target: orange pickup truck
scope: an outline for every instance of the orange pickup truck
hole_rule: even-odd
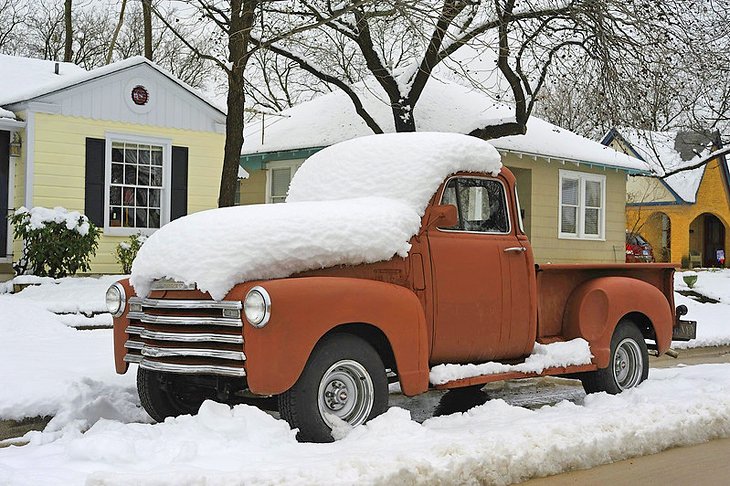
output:
[[[302,272],[284,278],[248,281],[236,285],[219,301],[194,286],[168,279],[156,280],[145,298],[137,297],[128,279],[111,286],[106,298],[114,318],[115,363],[117,373],[125,373],[130,363],[138,364],[137,386],[142,405],[154,419],[196,412],[203,400],[212,399],[233,404],[259,397],[276,397],[280,415],[298,430],[301,441],[332,441],[331,429],[342,421],[357,426],[387,410],[389,383],[398,382],[404,395],[413,396],[434,388],[447,389],[481,385],[493,381],[545,375],[569,375],[580,378],[587,392],[617,393],[636,386],[648,377],[648,355],[669,352],[672,339],[693,339],[696,323],[679,320],[687,308],[674,308],[672,264],[535,265],[530,244],[524,232],[512,173],[504,167],[498,174],[460,172],[449,175],[432,196],[407,256],[374,263],[338,266]],[[539,346],[586,342],[587,356],[575,362],[554,363],[535,369],[521,367]],[[443,364],[457,371],[453,378],[433,372]]]

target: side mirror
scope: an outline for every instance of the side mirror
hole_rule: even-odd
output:
[[[430,214],[427,226],[428,228],[437,227],[451,227],[458,224],[457,206],[450,204],[446,204],[444,205],[439,205],[431,207]]]

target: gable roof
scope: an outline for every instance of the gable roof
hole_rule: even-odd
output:
[[[244,131],[244,143],[242,153],[245,159],[253,159],[257,154],[317,148],[373,133],[356,113],[348,96],[343,92],[338,90],[283,111],[275,116],[266,116],[247,125]],[[415,109],[417,131],[468,133],[477,128],[515,119],[513,107],[500,104],[484,93],[451,81],[430,79]],[[594,166],[615,168],[632,173],[643,173],[646,169],[645,164],[633,157],[532,116],[528,122],[527,134],[510,136],[488,141],[501,151],[556,159]],[[392,113],[381,88],[359,84],[357,90],[365,107],[385,132],[394,132]]]
[[[693,165],[711,153],[713,147],[721,149],[719,140],[706,134],[696,132],[668,131],[662,132],[636,129],[623,127],[619,129],[614,127],[603,137],[601,143],[608,146],[613,140],[618,139],[636,157],[645,162],[647,167],[653,174],[660,175],[676,169]],[[707,165],[695,169],[675,174],[658,180],[675,196],[678,203],[695,203],[698,191],[706,169]],[[726,160],[723,155],[720,159],[727,185],[729,174]]]
[[[226,114],[221,108],[207,99],[191,87],[164,69],[142,56],[136,56],[88,71],[71,63],[58,63],[50,61],[12,56],[0,55],[0,107],[6,109],[19,104],[31,101],[42,96],[50,94],[136,66],[145,64],[172,81],[221,114]],[[56,63],[59,65],[59,74],[55,74]]]

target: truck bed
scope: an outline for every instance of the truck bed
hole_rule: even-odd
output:
[[[673,264],[639,263],[622,264],[546,264],[536,265],[538,305],[538,319],[537,342],[547,342],[562,339],[563,334],[563,318],[566,305],[575,289],[584,282],[598,277],[609,276],[613,277],[620,276],[641,280],[650,284],[660,290],[666,297],[671,308],[674,309],[673,283],[673,275],[678,265]]]

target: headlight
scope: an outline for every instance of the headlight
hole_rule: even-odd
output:
[[[243,307],[246,318],[250,324],[257,328],[263,328],[268,322],[270,317],[271,303],[270,297],[267,291],[260,286],[256,286],[249,291],[244,300]]]
[[[126,296],[123,287],[119,283],[115,283],[106,291],[106,303],[108,310],[113,317],[120,317],[124,311]]]

